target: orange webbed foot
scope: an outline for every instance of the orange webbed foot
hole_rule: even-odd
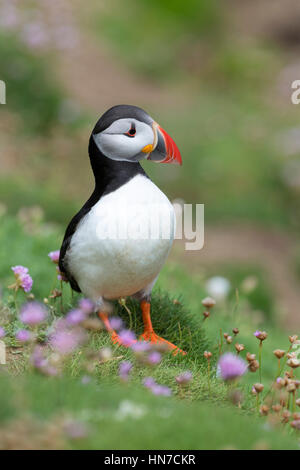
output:
[[[160,344],[165,345],[168,349],[173,351],[173,355],[182,354],[182,355],[186,355],[187,353],[179,348],[177,346],[170,342],[159,336],[153,331],[145,331],[140,337],[139,339],[145,341],[151,342],[153,344]]]
[[[99,317],[102,321],[106,329],[110,335],[113,344],[126,347],[131,347],[136,341],[135,339],[128,336],[124,337],[123,338],[118,335],[116,331],[111,328],[109,320],[107,314],[100,312],[99,313]]]

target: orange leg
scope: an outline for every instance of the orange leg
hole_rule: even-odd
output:
[[[101,320],[103,323],[106,329],[109,333],[111,335],[111,339],[114,345],[115,344],[121,345],[122,343],[116,331],[111,328],[107,313],[103,313],[99,312],[98,315]]]
[[[146,301],[142,301],[140,305],[141,305],[142,314],[144,325],[144,333],[140,336],[140,340],[149,341],[152,343],[159,343],[166,344],[170,350],[173,350],[173,354],[176,355],[179,353],[185,355],[186,353],[170,342],[160,337],[154,332],[151,320],[150,309],[150,303]]]

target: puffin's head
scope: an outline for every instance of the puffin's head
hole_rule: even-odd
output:
[[[108,158],[119,161],[136,162],[143,159],[151,160],[162,163],[171,163],[182,164],[181,156],[178,147],[170,136],[143,110],[135,106],[127,105],[118,105],[111,108],[103,114],[94,127],[92,134],[94,141],[101,153]]]

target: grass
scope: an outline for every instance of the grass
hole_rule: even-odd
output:
[[[11,34],[1,34],[0,40],[1,68],[1,78],[7,85],[7,101],[12,109],[16,111],[21,119],[22,125],[18,127],[27,133],[34,133],[47,134],[57,121],[63,98],[63,94],[53,75],[50,77],[49,68],[46,68],[47,60],[37,56],[29,51]]]
[[[101,382],[84,385],[78,380],[63,379],[59,380],[47,379],[37,376],[15,380],[13,384],[6,378],[2,377],[0,388],[2,399],[1,413],[2,431],[14,414],[23,415],[25,402],[27,411],[38,422],[52,421],[57,422],[57,417],[66,416],[85,424],[89,432],[88,437],[78,440],[70,440],[68,443],[71,448],[84,449],[257,449],[297,449],[297,440],[289,434],[288,429],[284,435],[273,429],[267,430],[260,419],[254,419],[227,406],[215,407],[206,403],[189,403],[184,400],[154,397],[147,390],[131,386],[108,385]],[[22,386],[22,396],[16,401],[18,386]]]
[[[253,383],[258,382],[258,372],[247,374],[239,386],[245,397],[240,410],[227,402],[227,388],[215,376],[221,330],[230,333],[232,328],[237,327],[241,330],[236,340],[245,345],[246,349],[240,356],[245,356],[246,351],[258,354],[258,340],[252,335],[258,325],[246,298],[241,295],[238,302],[233,298],[215,307],[207,320],[203,324],[201,299],[206,295],[201,276],[193,276],[181,266],[175,263],[167,264],[163,270],[154,292],[152,306],[154,327],[157,333],[186,350],[187,356],[165,355],[161,363],[155,368],[141,366],[131,351],[121,347],[113,346],[113,359],[101,364],[92,356],[104,347],[112,347],[107,332],[89,332],[89,343],[66,361],[63,377],[51,378],[43,377],[31,371],[27,364],[28,348],[21,348],[13,339],[13,335],[21,325],[10,293],[4,288],[12,281],[11,264],[26,264],[34,278],[34,294],[39,299],[49,295],[55,273],[55,267],[46,256],[49,251],[58,248],[62,233],[59,228],[47,227],[46,223],[24,224],[9,215],[1,218],[0,243],[7,248],[7,254],[0,259],[0,278],[4,291],[0,312],[0,322],[8,332],[7,341],[9,362],[8,367],[1,366],[0,392],[3,397],[0,412],[3,433],[15,420],[25,428],[24,420],[28,417],[43,427],[51,423],[62,430],[62,417],[85,423],[89,431],[85,439],[64,441],[64,447],[91,449],[102,448],[119,449],[150,448],[165,449],[219,449],[224,448],[247,449],[259,448],[282,449],[296,449],[298,445],[296,433],[287,425],[285,429],[269,426],[265,420],[255,416],[255,400],[250,393]],[[288,336],[267,319],[259,327],[267,330],[269,335],[263,346],[262,380],[265,385],[265,395],[277,371],[277,362],[272,352],[276,348],[288,349]],[[127,306],[131,312],[131,320],[123,307],[116,303],[115,311],[139,335],[142,331],[141,315],[136,301],[127,300]],[[143,378],[150,375],[159,383],[172,387],[173,398],[155,397],[141,385]],[[121,360],[130,360],[134,364],[130,383],[121,385],[117,376]],[[187,369],[193,372],[193,381],[186,389],[179,389],[175,381],[175,376]],[[206,361],[203,356],[205,348],[213,352],[211,384],[209,388]],[[76,301],[78,297],[71,298],[69,288],[64,286],[64,309],[68,310]],[[52,316],[61,315],[59,300],[50,300]],[[81,381],[82,375],[87,373],[92,377],[91,382],[84,385]],[[234,351],[234,341],[232,345],[223,345],[223,351]],[[19,307],[23,300],[20,292]],[[61,430],[65,439],[67,434]],[[86,360],[86,351],[90,359]]]

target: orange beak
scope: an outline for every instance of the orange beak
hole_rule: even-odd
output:
[[[182,160],[180,152],[175,142],[164,129],[155,123],[153,127],[155,133],[157,138],[157,143],[155,147],[151,151],[149,147],[147,150],[150,151],[149,155],[147,159],[155,161],[161,163],[172,163],[182,165]]]

